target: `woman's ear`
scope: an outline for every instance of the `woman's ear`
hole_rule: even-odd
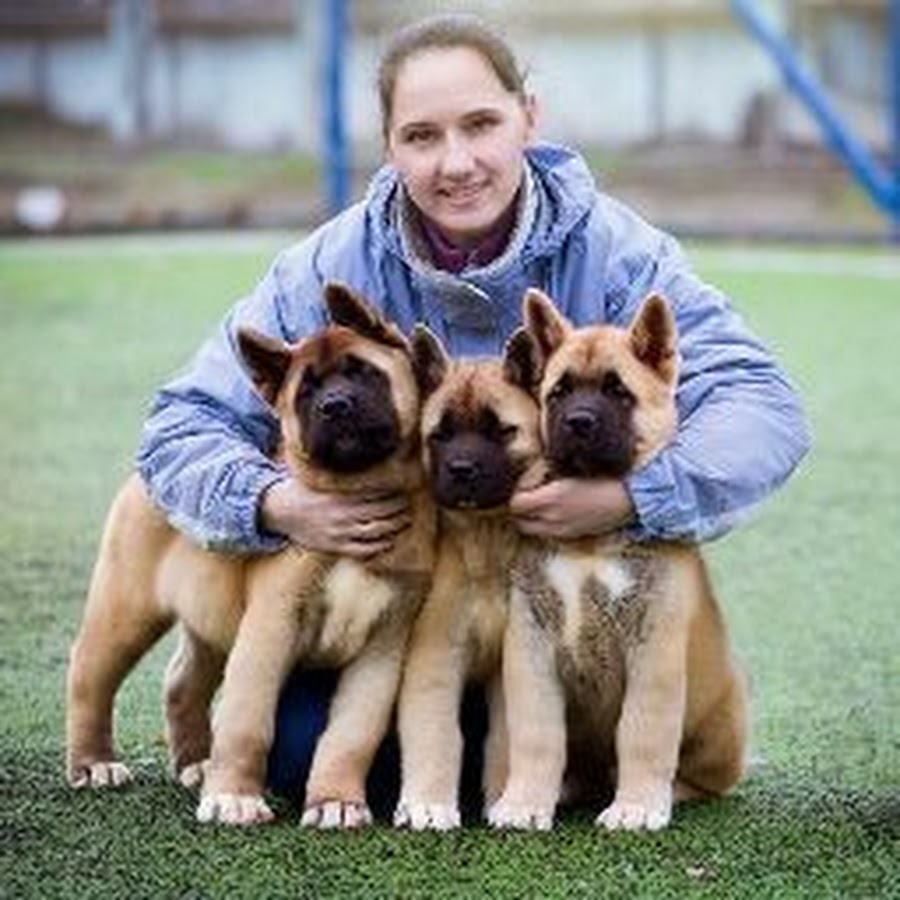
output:
[[[540,115],[540,109],[536,95],[532,93],[528,93],[525,97],[523,103],[526,125],[526,143],[531,143],[536,139],[539,125]]]

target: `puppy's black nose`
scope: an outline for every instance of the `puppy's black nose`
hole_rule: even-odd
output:
[[[470,459],[460,458],[451,460],[447,464],[447,468],[449,473],[455,481],[468,483],[472,481],[477,477],[479,470],[477,463]]]
[[[330,392],[321,397],[317,404],[318,410],[323,417],[330,420],[338,420],[347,418],[354,412],[354,405],[351,399],[347,395],[337,392]]]
[[[596,429],[597,423],[597,418],[592,412],[582,409],[576,409],[567,413],[564,418],[564,423],[567,429],[578,438],[585,438],[591,436]]]

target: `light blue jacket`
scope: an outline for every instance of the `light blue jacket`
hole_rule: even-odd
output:
[[[320,295],[327,280],[342,281],[359,290],[408,332],[417,321],[425,321],[456,355],[497,354],[520,319],[521,300],[527,286],[541,286],[572,322],[628,324],[642,298],[658,289],[673,306],[679,328],[682,365],[677,397],[681,425],[674,443],[626,482],[638,514],[637,536],[703,540],[723,534],[787,478],[808,449],[810,437],[796,392],[762,343],[749,332],[727,298],[692,273],[674,239],[646,223],[628,208],[600,192],[582,158],[561,147],[542,145],[528,150],[526,189],[521,194],[518,224],[502,257],[483,268],[464,270],[458,277],[432,268],[418,251],[396,174],[389,166],[376,173],[365,199],[281,253],[251,295],[236,305],[182,373],[160,390],[145,425],[136,461],[155,501],[167,512],[171,522],[207,548],[238,551],[275,550],[284,540],[260,530],[256,513],[261,493],[286,473],[267,457],[277,443],[278,427],[272,411],[255,391],[236,357],[235,330],[245,324],[292,342],[326,323]]]

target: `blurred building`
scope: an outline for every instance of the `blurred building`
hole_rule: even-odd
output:
[[[294,147],[311,150],[319,146],[323,0],[0,0],[0,103],[32,104],[69,123],[100,125],[121,141],[152,139],[213,142],[239,148]],[[738,25],[724,0],[489,0],[451,4],[413,0],[348,0],[352,28],[345,61],[349,137],[359,146],[377,146],[379,139],[374,83],[375,60],[392,29],[423,14],[449,8],[481,12],[501,26],[513,42],[543,105],[543,133],[556,139],[602,145],[687,138],[726,142],[819,141],[818,133],[807,115],[783,93],[775,67]],[[874,146],[887,147],[887,0],[773,0],[766,4],[825,83],[839,108]]]

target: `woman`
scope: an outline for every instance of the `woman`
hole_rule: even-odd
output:
[[[321,288],[329,280],[345,281],[377,304],[406,331],[424,320],[455,355],[497,354],[519,321],[521,300],[527,286],[542,287],[576,325],[605,321],[625,325],[647,293],[658,289],[673,306],[681,337],[682,369],[678,392],[680,427],[675,444],[625,481],[558,481],[515,497],[512,510],[521,531],[536,535],[569,537],[628,527],[639,537],[700,541],[723,534],[787,478],[807,450],[809,436],[796,393],[769,353],[749,331],[723,295],[693,275],[674,240],[598,190],[584,160],[566,148],[535,144],[536,108],[504,40],[473,18],[438,17],[398,33],[379,66],[379,89],[387,165],[375,175],[364,199],[279,255],[252,295],[237,304],[183,373],[160,392],[145,426],[137,463],[153,497],[173,523],[206,547],[247,552],[269,552],[290,541],[302,548],[356,555],[381,552],[407,523],[402,499],[395,497],[340,497],[312,493],[267,458],[278,435],[272,412],[254,392],[235,356],[235,330],[244,324],[291,341],[324,325]],[[272,769],[273,784],[289,789],[301,782],[313,743],[326,717],[330,680],[297,674],[282,697]]]

